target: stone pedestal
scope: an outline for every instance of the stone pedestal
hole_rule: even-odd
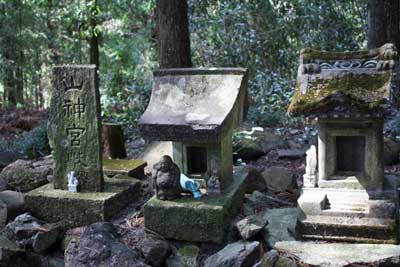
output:
[[[140,181],[133,178],[128,180],[122,179],[105,179],[104,192],[73,193],[65,190],[54,189],[53,184],[48,184],[29,192],[25,197],[25,201],[27,206],[34,216],[47,222],[56,222],[63,221],[67,227],[75,227],[87,225],[100,221],[108,221],[127,205],[135,201],[139,195],[141,185]]]
[[[241,205],[244,196],[245,188],[245,172],[234,174],[234,182],[229,189],[219,198],[210,198],[204,197],[198,200],[188,197],[184,197],[171,201],[162,201],[154,197],[146,203],[144,210],[145,224],[146,228],[168,239],[195,242],[211,242],[220,244],[224,242],[231,221],[238,211]]]
[[[384,190],[368,191],[357,189],[350,189],[344,190],[340,188],[305,188],[302,195],[298,200],[298,218],[296,230],[302,239],[313,239],[367,243],[376,243],[397,244],[397,196],[395,190]]]

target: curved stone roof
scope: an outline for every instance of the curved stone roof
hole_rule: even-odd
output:
[[[247,78],[245,69],[237,68],[220,68],[202,69],[166,69],[155,71],[152,93],[149,105],[139,121],[139,128],[144,137],[148,139],[166,141],[216,142],[220,139],[224,130],[241,122],[243,118],[247,93]]]

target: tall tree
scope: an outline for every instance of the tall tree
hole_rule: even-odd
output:
[[[400,48],[400,0],[369,0],[369,19],[368,42],[368,48],[375,48],[380,46],[386,43],[394,43],[399,50]]]
[[[186,0],[158,0],[156,9],[157,23],[157,31],[159,63],[161,68],[167,68],[190,67],[192,66],[191,58],[188,16],[188,8]]]
[[[99,69],[99,63],[100,65],[99,56],[99,33],[97,27],[97,21],[96,16],[97,16],[99,12],[99,8],[97,2],[97,0],[93,0],[89,9],[90,15],[89,13],[90,19],[90,42],[89,40],[90,46],[90,64],[92,64],[96,65],[97,69]]]

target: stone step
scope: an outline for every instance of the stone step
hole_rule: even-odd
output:
[[[331,204],[329,208],[325,211],[332,210],[345,211],[349,211],[366,212],[368,212],[369,209],[367,205],[363,204],[350,205],[342,204],[334,203],[336,204]]]
[[[395,219],[383,219],[363,217],[358,217],[348,216],[348,212],[344,216],[338,216],[338,214],[333,214],[336,216],[307,216],[306,220],[299,221],[296,227],[298,232],[302,238],[311,239],[320,239],[338,241],[360,242],[365,243],[365,242],[380,243],[397,243],[396,226]]]

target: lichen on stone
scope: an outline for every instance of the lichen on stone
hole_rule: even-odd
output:
[[[297,84],[295,93],[287,112],[294,114],[306,114],[312,112],[317,112],[333,105],[351,105],[357,108],[360,112],[378,111],[381,106],[386,103],[389,99],[391,78],[392,76],[390,72],[381,72],[383,73],[368,74],[364,73],[358,74],[349,73],[345,74],[341,77],[335,77],[328,79],[322,79],[317,77],[309,81],[306,92],[302,94],[299,83]]]

